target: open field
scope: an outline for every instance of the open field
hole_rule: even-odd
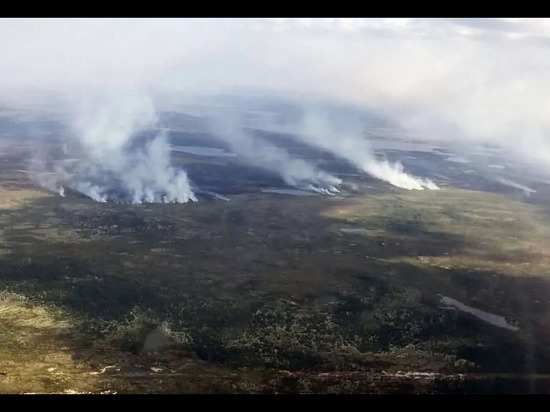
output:
[[[277,175],[248,165],[237,156],[198,155],[192,151],[217,154],[227,150],[197,131],[170,130],[172,144],[181,148],[172,153],[172,165],[184,167],[197,190],[198,203],[156,204],[97,203],[68,189],[65,198],[38,187],[36,168],[46,153],[58,162],[78,161],[78,154],[62,157],[63,130],[55,127],[49,140],[14,139],[28,129],[4,119],[0,147],[0,337],[0,393],[329,393],[550,392],[550,262],[549,183],[540,178],[510,183],[512,172],[499,184],[496,175],[483,174],[482,164],[498,163],[498,158],[470,164],[444,149],[406,142],[410,151],[397,152],[395,141],[377,141],[378,147],[389,146],[387,155],[411,160],[421,175],[438,176],[439,191],[410,191],[398,189],[356,171],[344,162],[281,137],[263,133],[301,158],[315,159],[347,183],[340,196],[295,196],[279,194],[288,190]]]
[[[0,387],[3,392],[337,392],[536,391],[547,391],[550,371],[549,333],[550,307],[548,275],[550,228],[543,208],[509,199],[502,195],[448,188],[438,191],[407,191],[378,188],[377,193],[338,197],[311,197],[252,194],[236,195],[228,202],[214,200],[182,205],[95,203],[86,198],[61,198],[42,191],[2,189],[0,279],[3,291],[1,327],[8,337],[0,346]],[[500,316],[520,328],[516,331],[500,328],[441,304],[441,294],[467,305]]]

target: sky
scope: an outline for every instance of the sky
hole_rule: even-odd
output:
[[[319,98],[353,103],[381,111],[392,117],[402,127],[423,138],[458,140],[467,144],[472,141],[486,141],[507,144],[520,154],[550,163],[550,145],[547,133],[550,127],[550,19],[296,19],[1,19],[0,24],[0,94],[3,101],[31,102],[39,91],[53,101],[57,97],[82,98],[90,94],[127,89],[139,89],[156,96],[170,95],[183,99],[230,90],[251,90],[268,95],[286,95],[305,100]]]

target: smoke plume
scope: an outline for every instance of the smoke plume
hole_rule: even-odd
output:
[[[405,172],[403,166],[400,162],[391,163],[386,159],[378,159],[365,136],[365,131],[368,126],[365,123],[365,113],[359,110],[350,109],[344,110],[336,106],[332,107],[322,104],[307,104],[297,105],[295,109],[300,115],[293,119],[285,119],[282,113],[273,112],[257,117],[253,127],[257,129],[281,133],[302,141],[311,146],[319,148],[347,161],[362,171],[374,177],[397,187],[410,190],[439,189],[437,185],[429,179],[414,176]]]
[[[53,103],[74,92],[137,86],[149,90],[158,106],[170,111],[185,99],[237,90],[255,90],[268,95],[286,95],[299,98],[352,102],[384,113],[402,133],[420,139],[463,145],[467,151],[473,144],[488,143],[502,146],[510,156],[537,163],[537,168],[545,172],[550,161],[549,70],[550,19],[341,19],[319,18],[312,19],[116,19],[5,19],[0,26],[0,38],[11,40],[1,42],[0,89],[3,102],[10,105],[37,105],[37,94],[43,94],[41,107],[51,111]],[[343,134],[339,133],[331,147],[366,172],[403,187],[431,187],[430,183],[409,175],[399,165],[374,159],[371,149],[350,149]],[[325,145],[324,137],[316,143]]]
[[[140,144],[138,132],[154,128],[157,120],[153,104],[147,96],[137,93],[127,93],[84,101],[78,108],[73,126],[75,143],[81,158],[68,162],[63,162],[54,166],[55,175],[41,181],[44,187],[63,194],[66,187],[79,192],[98,202],[104,202],[111,200],[135,203],[153,202],[174,203],[185,203],[196,198],[190,186],[186,173],[182,170],[177,170],[170,165],[170,148],[165,131],[158,132],[150,141]]]
[[[217,114],[208,116],[208,123],[214,136],[230,145],[231,149],[250,164],[276,173],[290,186],[325,194],[334,194],[340,191],[336,188],[343,182],[339,178],[320,170],[313,165],[300,158],[293,158],[287,151],[254,136],[251,130],[247,128],[237,114]]]
[[[429,179],[424,179],[405,173],[401,162],[391,163],[387,160],[378,160],[368,142],[364,137],[364,130],[360,122],[355,119],[342,119],[338,122],[330,121],[326,114],[313,110],[307,110],[302,119],[301,127],[297,134],[298,138],[302,139],[312,145],[317,146],[347,160],[361,170],[374,177],[387,182],[394,186],[410,190],[421,190],[425,189],[438,190],[438,186]]]

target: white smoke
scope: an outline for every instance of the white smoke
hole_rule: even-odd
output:
[[[362,125],[353,119],[347,118],[338,119],[339,123],[329,120],[328,114],[313,110],[307,110],[303,117],[299,130],[293,134],[307,143],[321,148],[347,160],[361,170],[374,177],[387,182],[394,186],[410,190],[422,190],[426,189],[435,190],[440,188],[429,179],[413,176],[405,172],[400,162],[391,163],[386,160],[377,159],[369,143],[364,137]]]
[[[139,84],[157,96],[159,104],[167,104],[166,96],[179,104],[184,96],[216,94],[230,88],[258,90],[266,93],[354,102],[382,112],[409,133],[424,139],[462,142],[467,149],[472,143],[489,142],[501,145],[514,156],[541,163],[540,169],[545,170],[550,160],[550,104],[549,55],[550,20],[546,19],[317,19],[136,19],[5,19],[0,26],[0,37],[11,40],[1,42],[0,88],[3,101],[35,106],[37,102],[34,90],[44,93],[41,107],[49,109],[66,93]],[[368,168],[373,175],[393,175],[392,181],[400,185],[403,174],[396,165]],[[361,166],[366,161],[355,159]]]
[[[151,101],[146,95],[135,93],[127,93],[86,101],[78,107],[74,124],[74,136],[81,149],[81,158],[77,162],[57,164],[55,170],[55,176],[43,186],[64,195],[64,187],[73,189],[99,202],[105,202],[111,199],[140,203],[146,202],[185,203],[196,198],[190,186],[186,173],[182,170],[177,170],[170,165],[170,147],[164,132],[159,133],[141,148],[137,141],[137,132],[156,126],[155,110]]]
[[[92,199],[97,202],[107,202],[107,195],[103,194],[101,188],[88,182],[84,181],[85,182],[76,182],[73,187],[76,190],[86,195]]]
[[[426,189],[433,190],[438,190],[439,188],[434,182],[429,179],[425,179],[413,176],[404,172],[402,164],[399,162],[391,163],[386,160],[381,161],[376,159],[369,153],[365,153],[361,156],[357,155],[352,158],[346,158],[367,173],[379,179],[387,182],[394,186],[410,190],[422,190]]]
[[[232,150],[250,164],[277,173],[289,185],[302,189],[309,190],[324,194],[332,194],[339,193],[338,186],[342,183],[341,179],[317,168],[303,159],[291,157],[287,151],[254,136],[251,130],[246,128],[243,122],[236,115],[218,114],[209,116],[209,125],[214,136],[228,143]]]
[[[39,150],[35,150],[31,159],[26,163],[26,170],[20,170],[21,172],[28,173],[29,177],[43,188],[49,191],[59,193],[63,198],[65,194],[63,186],[60,184],[66,176],[65,175],[63,169],[56,165],[52,165],[52,163],[47,160],[47,155],[43,152]]]

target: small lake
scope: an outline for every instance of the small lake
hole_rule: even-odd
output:
[[[472,314],[474,316],[492,325],[507,329],[514,331],[518,331],[519,327],[513,325],[507,322],[505,318],[501,316],[489,313],[466,305],[454,299],[445,296],[441,296],[441,302],[448,307],[453,307],[461,311]]]
[[[171,149],[173,151],[186,153],[198,156],[213,157],[235,157],[236,154],[221,148],[206,147],[200,146],[172,146]]]
[[[446,161],[463,164],[469,163],[471,162],[470,160],[463,157],[457,156],[453,156],[443,159]]]
[[[282,189],[262,189],[262,192],[267,193],[273,193],[289,195],[298,196],[316,196],[319,194],[311,192],[302,190],[294,189],[284,189],[280,188]]]
[[[340,228],[340,230],[342,233],[351,234],[365,234],[370,232],[372,231],[366,228]]]

